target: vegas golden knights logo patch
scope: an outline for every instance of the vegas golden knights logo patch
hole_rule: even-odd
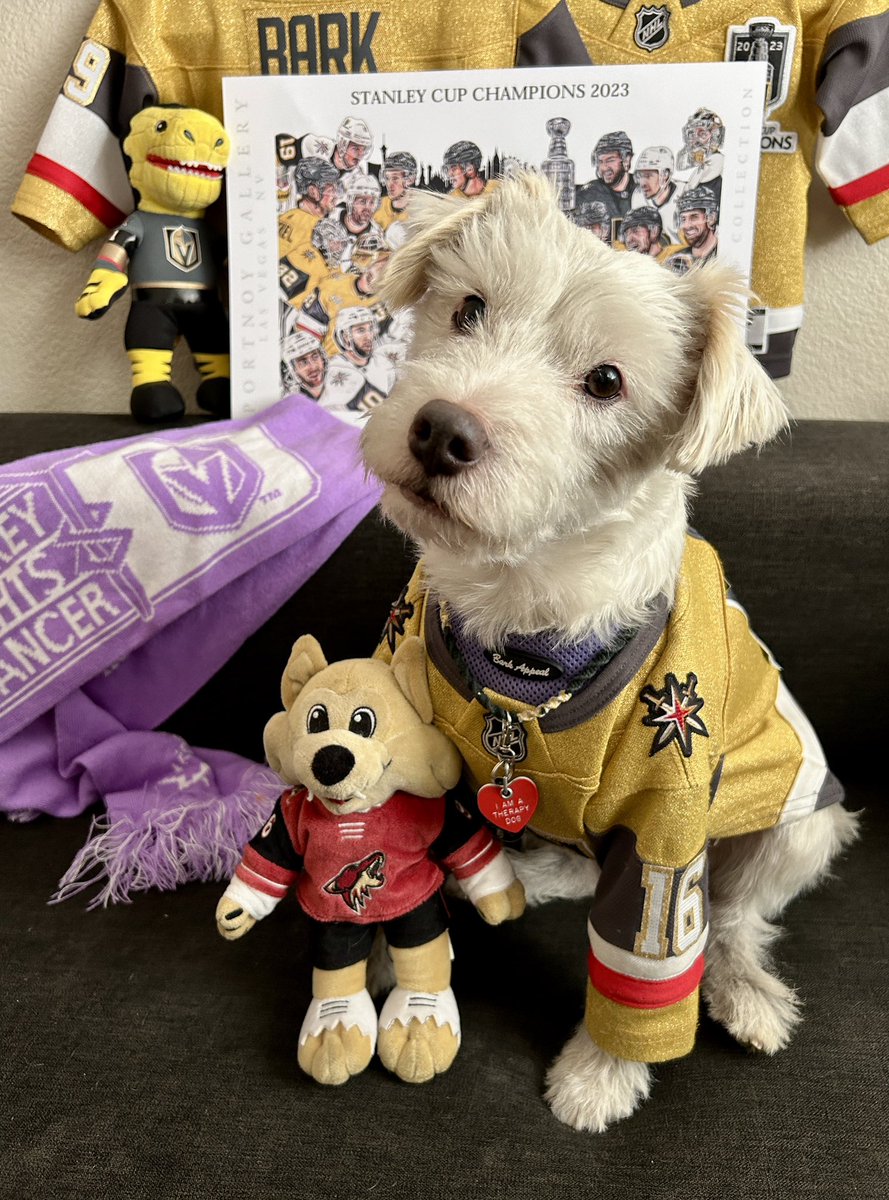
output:
[[[705,702],[696,692],[698,681],[695,673],[689,673],[684,684],[680,684],[672,673],[667,673],[665,681],[665,687],[659,690],[649,686],[640,693],[640,700],[648,706],[649,713],[641,719],[643,724],[657,731],[650,753],[652,757],[675,741],[684,757],[689,758],[693,751],[693,736],[710,737],[707,728],[699,713]]]
[[[180,225],[175,227],[163,227],[165,252],[168,261],[180,271],[190,272],[200,266],[202,259],[200,240],[195,230]]]
[[[636,24],[634,32],[634,40],[637,46],[650,53],[662,48],[668,42],[670,35],[670,21],[671,13],[668,7],[664,6],[643,6],[636,12]]]

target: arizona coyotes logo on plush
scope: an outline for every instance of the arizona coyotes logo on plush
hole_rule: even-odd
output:
[[[650,53],[663,47],[670,38],[670,22],[671,12],[667,6],[643,6],[636,12],[636,25],[634,33],[634,41],[642,49]]]
[[[643,724],[657,731],[650,753],[654,755],[675,741],[684,756],[689,759],[693,750],[693,734],[710,737],[703,719],[698,715],[705,702],[696,692],[698,681],[695,673],[689,673],[684,684],[680,684],[672,673],[667,673],[664,688],[659,690],[649,687],[644,688],[639,699],[650,707],[647,715],[641,719]]]
[[[374,889],[383,887],[387,881],[383,872],[386,861],[385,853],[379,851],[370,853],[358,862],[348,864],[332,879],[324,884],[324,891],[341,897],[346,905],[354,912],[358,913],[362,912]]]

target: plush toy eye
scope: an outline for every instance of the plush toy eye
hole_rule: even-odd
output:
[[[454,327],[458,332],[465,333],[470,331],[472,327],[480,321],[486,310],[486,301],[478,295],[471,295],[464,298],[453,314],[452,321]]]
[[[167,123],[164,119],[156,123],[155,128],[156,132],[160,133],[164,132],[167,128]]]
[[[621,374],[617,368],[610,364],[600,364],[587,374],[584,379],[582,385],[584,391],[593,398],[599,400],[611,400],[616,398],[619,394],[623,385],[623,380]]]
[[[349,731],[363,737],[368,738],[372,736],[376,727],[376,716],[372,709],[366,707],[362,707],[355,710],[352,715],[349,722]]]
[[[307,718],[307,730],[310,734],[327,731],[330,727],[328,713],[326,707],[321,704],[316,704],[309,712]]]

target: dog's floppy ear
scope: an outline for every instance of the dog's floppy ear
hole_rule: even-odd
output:
[[[692,319],[701,332],[701,347],[696,382],[681,426],[671,443],[668,466],[694,475],[709,466],[720,463],[749,446],[765,443],[788,425],[788,414],[779,390],[747,348],[737,317],[746,311],[746,291],[734,270],[714,263],[690,271],[676,282],[689,307]]]
[[[282,701],[285,709],[289,711],[300,692],[308,681],[328,665],[319,643],[312,635],[303,635],[294,643],[289,660],[282,677],[281,686]]]
[[[407,225],[408,239],[390,258],[382,278],[379,293],[387,307],[394,310],[406,307],[419,301],[427,289],[427,269],[429,256],[433,248],[456,236],[465,222],[478,214],[479,208],[485,205],[487,197],[470,200],[414,190],[411,197],[410,214]]]
[[[433,706],[427,678],[425,648],[420,638],[416,636],[407,636],[396,651],[391,662],[391,669],[401,690],[425,724],[431,724],[433,717]]]

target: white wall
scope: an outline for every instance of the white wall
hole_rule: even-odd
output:
[[[0,30],[0,106],[6,138],[0,158],[0,412],[39,411],[128,412],[129,369],[122,345],[127,302],[120,303],[98,322],[80,321],[72,308],[92,265],[90,249],[74,256],[47,242],[10,215],[8,209],[73,55],[95,9],[96,0],[17,0],[6,5]],[[793,376],[783,385],[792,413],[799,417],[889,419],[889,381],[886,364],[889,341],[889,239],[869,249],[835,208],[820,183],[813,188],[812,219],[808,257],[807,319],[799,338]],[[193,394],[196,377],[187,354],[179,348],[175,379],[186,395]]]

